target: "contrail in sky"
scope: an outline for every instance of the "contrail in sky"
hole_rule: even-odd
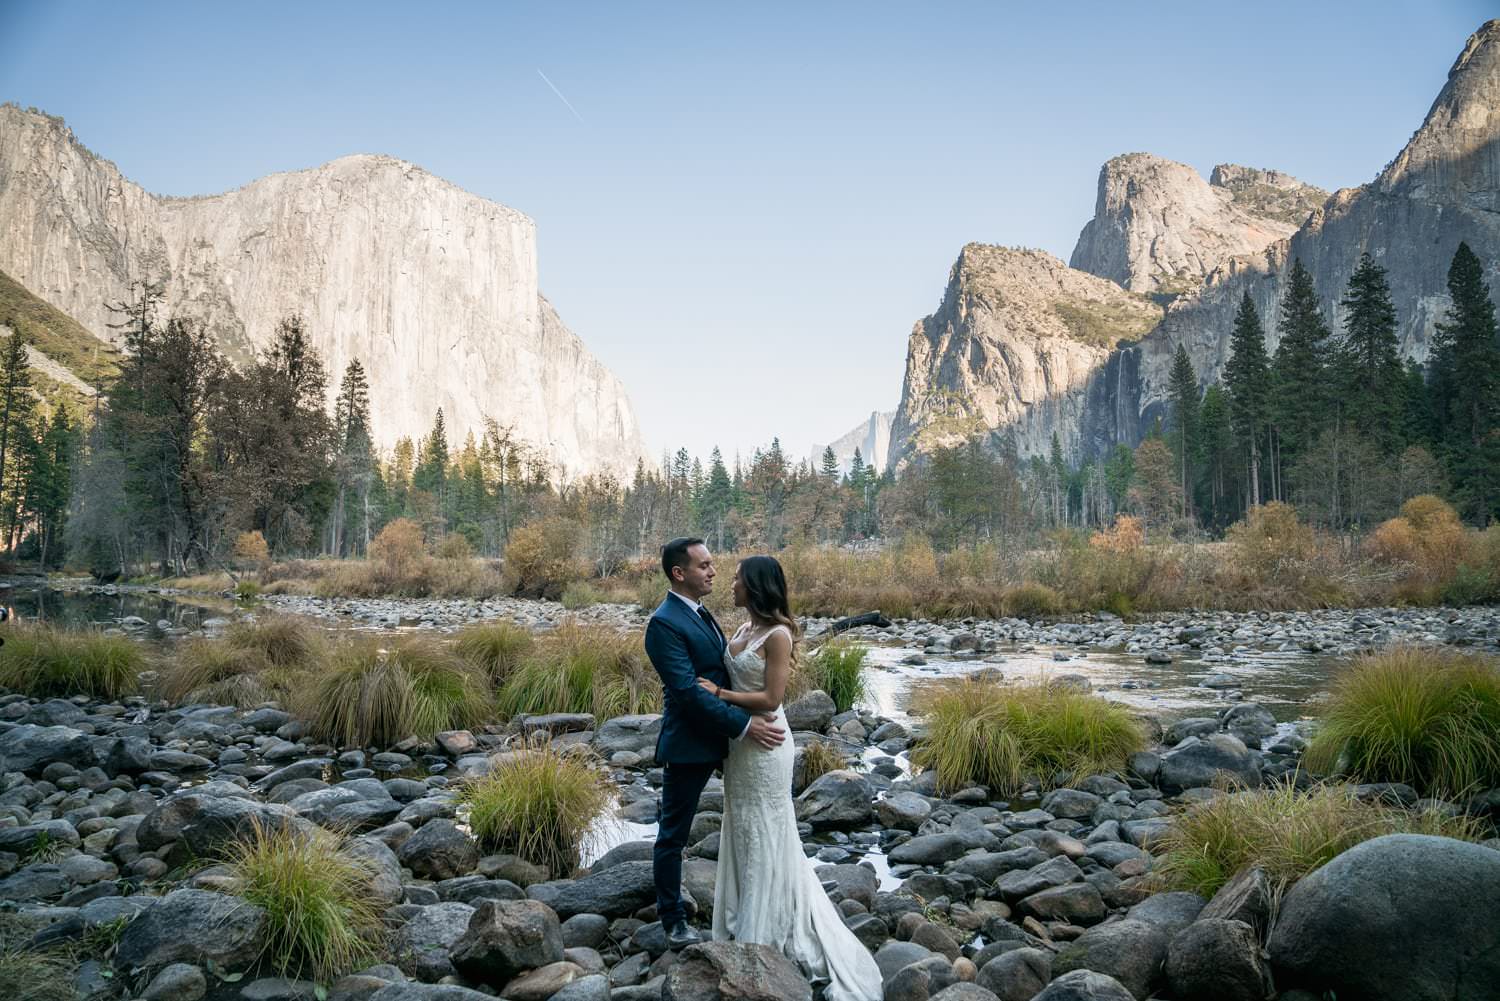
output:
[[[565,105],[568,109],[581,124],[586,124],[583,118],[563,94],[541,70],[537,67],[537,73]]]

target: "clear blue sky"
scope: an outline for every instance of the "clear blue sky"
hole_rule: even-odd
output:
[[[309,167],[352,152],[388,152],[532,216],[538,224],[542,287],[571,328],[626,382],[652,449],[749,451],[778,434],[795,456],[898,402],[908,333],[939,302],[949,266],[967,240],[1039,247],[1066,259],[1092,210],[1099,165],[1114,154],[1142,149],[1208,170],[1219,161],[1278,168],[1330,189],[1369,181],[1418,127],[1468,35],[1497,10],[1485,2],[1336,3],[738,4],[94,3],[0,0],[0,97],[64,116],[81,140],[150,191],[179,195],[225,191],[269,172]]]

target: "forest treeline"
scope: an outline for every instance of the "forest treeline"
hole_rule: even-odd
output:
[[[1172,369],[1165,416],[1136,448],[1120,445],[1101,458],[1070,464],[1055,437],[1050,455],[1021,458],[1003,435],[931,452],[897,472],[871,468],[857,452],[847,472],[828,449],[819,463],[790,460],[777,439],[747,457],[693,456],[682,448],[629,477],[560,475],[537,449],[494,420],[454,441],[439,410],[429,433],[382,454],[373,446],[368,381],[359,360],[348,363],[329,409],[329,376],[300,318],[283,319],[266,351],[247,367],[231,367],[199,324],[165,313],[160,287],[136,285],[130,301],[112,304],[126,352],[120,372],[81,413],[38,397],[29,375],[24,324],[0,354],[0,530],[10,556],[111,574],[182,573],[225,566],[242,534],[259,533],[272,557],[362,556],[383,527],[399,518],[418,525],[428,549],[499,557],[518,526],[546,518],[568,525],[593,571],[604,577],[676,534],[702,534],[718,549],[777,549],[803,542],[839,544],[920,532],[940,550],[981,542],[1027,545],[1049,530],[1109,527],[1121,513],[1138,518],[1152,538],[1217,536],[1258,504],[1285,500],[1315,525],[1358,537],[1396,513],[1405,499],[1426,493],[1446,497],[1472,525],[1488,525],[1500,504],[1500,345],[1483,265],[1461,244],[1448,272],[1450,307],[1423,366],[1399,358],[1397,314],[1382,267],[1366,254],[1344,292],[1342,329],[1330,328],[1308,270],[1295,260],[1275,319],[1277,348],[1267,351],[1266,324],[1247,295],[1239,306],[1222,380],[1204,387],[1181,346]]]

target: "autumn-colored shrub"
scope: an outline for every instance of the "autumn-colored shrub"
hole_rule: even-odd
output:
[[[1317,540],[1312,528],[1298,520],[1295,508],[1282,502],[1273,501],[1250,509],[1245,518],[1230,527],[1227,536],[1238,564],[1252,574],[1266,576],[1284,572],[1312,559],[1317,553]]]
[[[259,530],[238,533],[233,549],[233,557],[237,566],[245,570],[265,568],[270,562],[270,555],[267,541]]]
[[[415,564],[420,562],[424,554],[423,536],[420,526],[408,519],[398,518],[387,524],[370,544],[369,553],[371,560],[384,564],[390,573],[403,575]]]
[[[588,577],[588,569],[579,556],[583,530],[574,520],[558,517],[547,517],[527,524],[513,531],[505,550],[504,569],[507,590],[518,596],[558,600],[568,584]]]
[[[1090,538],[1090,546],[1112,552],[1125,553],[1136,551],[1144,544],[1144,528],[1140,518],[1128,515],[1117,515],[1114,525],[1110,528],[1094,532]]]

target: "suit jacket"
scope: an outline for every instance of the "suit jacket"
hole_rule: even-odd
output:
[[[739,736],[751,720],[748,713],[714,696],[697,685],[700,676],[728,688],[731,682],[724,664],[725,639],[686,603],[669,593],[650,618],[645,633],[645,650],[662,681],[664,692],[663,718],[656,749],[656,760],[662,764],[717,763],[727,755],[727,740]]]

